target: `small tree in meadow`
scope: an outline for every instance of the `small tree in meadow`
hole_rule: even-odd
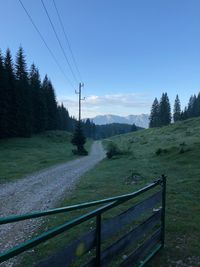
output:
[[[176,95],[176,97],[174,105],[174,111],[173,116],[174,122],[179,121],[181,118],[181,108],[180,101],[178,95]]]
[[[85,142],[86,144],[86,139],[83,132],[81,124],[81,122],[79,121],[76,126],[71,142],[73,145],[77,147],[77,150],[72,152],[81,155],[87,155],[88,153],[86,149],[84,147]]]

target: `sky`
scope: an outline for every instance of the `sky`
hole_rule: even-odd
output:
[[[109,114],[122,115],[149,113],[154,97],[160,98],[163,91],[168,93],[172,106],[176,95],[180,97],[182,107],[186,106],[190,95],[200,92],[200,0],[55,0],[61,18],[81,75],[84,85],[82,91],[86,101],[82,101],[82,117],[93,117],[97,115]],[[34,28],[18,0],[0,0],[1,7],[0,26],[0,48],[3,54],[9,46],[14,58],[20,44],[24,49],[28,67],[34,62],[39,69],[42,80],[47,72],[54,86],[58,101],[63,103],[73,117],[78,115],[78,100],[74,90],[78,88],[79,77],[74,65],[53,4],[53,0],[43,0],[52,20],[64,50],[78,80],[76,82],[71,73],[66,60],[63,55],[40,0],[21,0],[27,10],[40,31],[43,37],[54,54],[65,75],[60,70]],[[70,79],[70,84],[66,78]]]

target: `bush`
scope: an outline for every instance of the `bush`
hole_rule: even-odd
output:
[[[181,154],[185,153],[185,152],[184,148],[182,148],[179,150],[179,154]]]
[[[167,153],[169,151],[166,149],[158,148],[155,153],[157,156],[163,153]]]
[[[158,148],[155,153],[157,156],[161,154],[162,153],[162,149],[160,148]]]
[[[107,146],[107,152],[106,154],[108,159],[110,159],[114,156],[122,154],[120,149],[118,148],[117,144],[113,143],[114,142],[109,142]]]

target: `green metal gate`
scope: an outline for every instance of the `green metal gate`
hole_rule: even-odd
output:
[[[133,248],[133,251],[129,251],[122,260],[117,262],[115,266],[143,266],[164,246],[165,234],[165,211],[166,189],[166,178],[163,174],[161,178],[137,191],[132,193],[127,194],[96,201],[39,212],[16,216],[12,216],[4,218],[0,218],[0,226],[4,224],[18,222],[24,220],[73,211],[95,206],[101,206],[72,220],[45,232],[44,233],[25,242],[1,254],[0,255],[0,263],[1,263],[56,236],[73,228],[80,224],[93,218],[96,218],[96,225],[95,229],[86,233],[69,244],[63,249],[35,266],[42,267],[48,266],[55,267],[69,266],[82,256],[90,251],[95,249],[95,253],[90,260],[81,265],[87,267],[93,266],[97,267],[102,266],[107,266],[110,262],[115,261],[117,255],[125,252],[127,248]],[[117,206],[122,205],[128,201],[145,195],[145,191],[149,195],[144,199],[118,215],[103,221],[102,216],[105,212],[110,210]],[[130,229],[106,248],[102,249],[102,244],[110,238],[117,235],[123,228]],[[139,221],[136,227],[134,224],[135,221]],[[81,256],[78,252],[81,246]]]

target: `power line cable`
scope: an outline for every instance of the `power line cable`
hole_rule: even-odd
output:
[[[55,28],[53,24],[47,9],[45,5],[43,0],[41,0],[43,7],[48,18],[50,23],[55,35],[61,49],[64,56],[66,60],[70,70],[75,81],[78,83],[78,81],[74,72],[68,59],[62,45],[57,33]]]
[[[19,0],[19,2],[27,15],[30,21],[39,35],[41,39],[51,55],[58,67],[67,80],[70,85],[71,85],[73,89],[74,87],[74,85],[73,84],[67,76],[59,63],[56,57],[48,45],[43,36],[36,25],[32,18],[30,14],[25,7],[21,0]]]
[[[78,65],[73,52],[71,47],[70,42],[65,30],[62,20],[57,7],[55,1],[56,0],[53,0],[53,3],[58,17],[63,33],[65,37],[66,43],[68,47],[71,54],[72,59],[77,72],[81,81],[82,81],[82,76],[79,70]]]

